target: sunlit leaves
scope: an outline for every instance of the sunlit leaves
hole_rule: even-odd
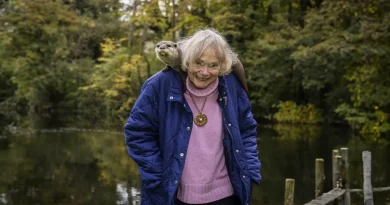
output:
[[[283,123],[302,124],[317,124],[321,122],[321,113],[317,110],[313,104],[303,105],[297,105],[293,102],[291,101],[287,101],[285,102],[281,102],[277,105],[278,111],[274,116],[275,119],[279,122]]]
[[[146,69],[146,64],[143,57],[140,55],[133,55],[129,60],[128,50],[120,44],[121,40],[107,39],[101,45],[103,52],[103,57],[99,58],[100,64],[96,65],[95,69],[90,80],[90,84],[81,88],[81,92],[93,92],[97,96],[99,96],[103,99],[95,99],[102,101],[109,112],[125,114],[131,107],[139,93],[140,88],[147,75]]]
[[[104,56],[110,56],[110,55],[114,50],[117,47],[117,43],[113,41],[113,40],[109,38],[105,38],[103,43],[101,44],[101,48],[103,53],[101,54]],[[107,59],[103,59],[102,57],[101,61],[105,61]]]

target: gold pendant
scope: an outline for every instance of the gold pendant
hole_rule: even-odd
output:
[[[202,126],[206,124],[207,122],[207,116],[202,113],[200,113],[196,115],[194,119],[194,123],[198,126]]]

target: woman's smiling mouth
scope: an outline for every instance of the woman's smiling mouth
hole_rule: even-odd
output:
[[[207,81],[209,79],[207,78],[202,78],[197,76],[197,79],[201,81]]]

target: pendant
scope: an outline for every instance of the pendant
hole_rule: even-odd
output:
[[[196,115],[194,119],[194,123],[198,126],[202,126],[206,124],[207,122],[207,116],[202,113],[200,113]]]

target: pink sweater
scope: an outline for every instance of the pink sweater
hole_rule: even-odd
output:
[[[208,121],[204,126],[199,127],[193,123],[193,128],[190,137],[188,149],[186,155],[185,163],[180,185],[178,191],[177,198],[181,201],[191,204],[199,204],[212,202],[233,195],[233,190],[225,164],[223,141],[222,114],[217,102],[218,92],[218,79],[213,83],[204,89],[198,89],[187,79],[186,83],[188,91],[184,95],[193,113],[194,117],[199,113],[193,102],[188,92],[190,91],[199,109],[201,109],[206,96],[208,96],[203,112],[208,117]]]

